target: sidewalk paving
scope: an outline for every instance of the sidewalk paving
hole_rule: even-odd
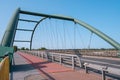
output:
[[[10,80],[27,80],[28,75],[29,76],[36,75],[40,74],[38,70],[33,67],[30,63],[28,63],[26,59],[19,55],[20,54],[15,53],[14,56],[13,61],[12,70],[10,74]],[[43,79],[42,76],[39,75],[40,78],[37,80]],[[36,80],[38,79],[33,79]],[[30,80],[30,79],[29,78],[29,80]]]

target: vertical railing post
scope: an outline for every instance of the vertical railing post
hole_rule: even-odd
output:
[[[34,51],[34,55],[35,57],[35,53]]]
[[[88,73],[88,69],[87,65],[90,65],[88,63],[84,63],[85,69],[85,73]]]
[[[62,55],[60,53],[59,57],[60,63],[62,66]]]
[[[38,51],[36,51],[37,57],[38,55]]]
[[[45,51],[47,61],[48,59],[49,61],[48,51]]]
[[[104,66],[102,69],[102,80],[106,80],[106,77],[105,77],[107,70],[108,66]]]
[[[83,67],[81,59],[81,57],[77,56],[77,57],[79,64],[80,67]]]
[[[85,73],[88,73],[87,65],[85,65]]]
[[[39,51],[37,51],[38,55],[39,58]]]
[[[39,57],[43,57],[40,55],[43,53],[39,52]]]
[[[54,62],[54,54],[52,52],[52,62]]]
[[[44,58],[44,53],[42,51],[42,58]]]
[[[72,56],[72,69],[76,68],[75,67],[74,60],[74,56]]]
[[[102,80],[106,80],[105,73],[107,71],[102,70]]]

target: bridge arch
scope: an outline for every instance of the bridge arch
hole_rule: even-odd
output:
[[[35,31],[37,27],[42,21],[46,19],[46,18],[47,17],[43,18],[38,22],[37,23],[34,28],[31,36],[30,45],[30,51],[32,49],[32,45],[33,37]]]
[[[38,21],[36,25],[32,31],[31,40],[27,42],[30,42],[30,49],[32,45],[32,41],[35,29],[37,28],[38,24],[40,24],[40,22],[41,22],[47,18],[61,19],[64,20],[72,21],[79,24],[80,25],[87,29],[93,33],[94,33],[101,38],[111,45],[118,50],[120,50],[120,44],[105,34],[92,26],[80,20],[69,17],[56,15],[51,15],[39,13],[32,12],[20,10],[20,8],[18,8],[15,12],[12,18],[10,23],[9,23],[4,35],[1,43],[2,46],[6,46],[10,47],[14,45],[13,44],[16,32],[17,26],[17,24],[19,20],[19,14],[24,14],[36,16],[39,16],[44,17],[39,21]],[[32,21],[30,22],[34,22],[36,21]]]

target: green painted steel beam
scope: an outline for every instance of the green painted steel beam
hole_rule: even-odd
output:
[[[7,54],[9,56],[10,60],[10,66],[12,65],[12,61],[13,57],[14,49],[13,47],[6,47],[0,46],[0,56],[5,56]],[[1,58],[0,61],[2,60]],[[11,71],[11,67],[10,68]]]
[[[0,56],[4,56],[6,54],[4,53],[11,52],[9,53],[14,53],[14,49],[11,47],[6,47],[0,46]],[[12,55],[11,54],[10,59],[12,59]]]
[[[72,21],[74,21],[74,19],[70,17],[65,16],[53,15],[46,14],[40,13],[31,12],[27,11],[20,10],[21,15],[22,14],[26,14],[30,15],[39,16],[51,18],[60,19]]]
[[[1,46],[10,47],[12,47],[13,46],[13,42],[16,30],[17,24],[18,23],[19,13],[20,9],[18,8],[13,15],[8,25],[3,37],[1,42]]]
[[[35,31],[39,24],[46,19],[48,18],[45,18],[47,17],[43,18],[40,20],[38,22],[35,26],[32,32],[30,43],[30,51],[32,49],[32,45],[33,37]]]

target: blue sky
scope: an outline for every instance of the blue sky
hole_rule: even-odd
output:
[[[100,30],[117,41],[118,42],[120,42],[120,0],[0,0],[0,42],[1,40],[7,25],[12,15],[16,8],[20,7],[23,11],[24,10],[30,11],[43,13],[50,14],[56,14],[65,15],[79,19],[91,25]]]

